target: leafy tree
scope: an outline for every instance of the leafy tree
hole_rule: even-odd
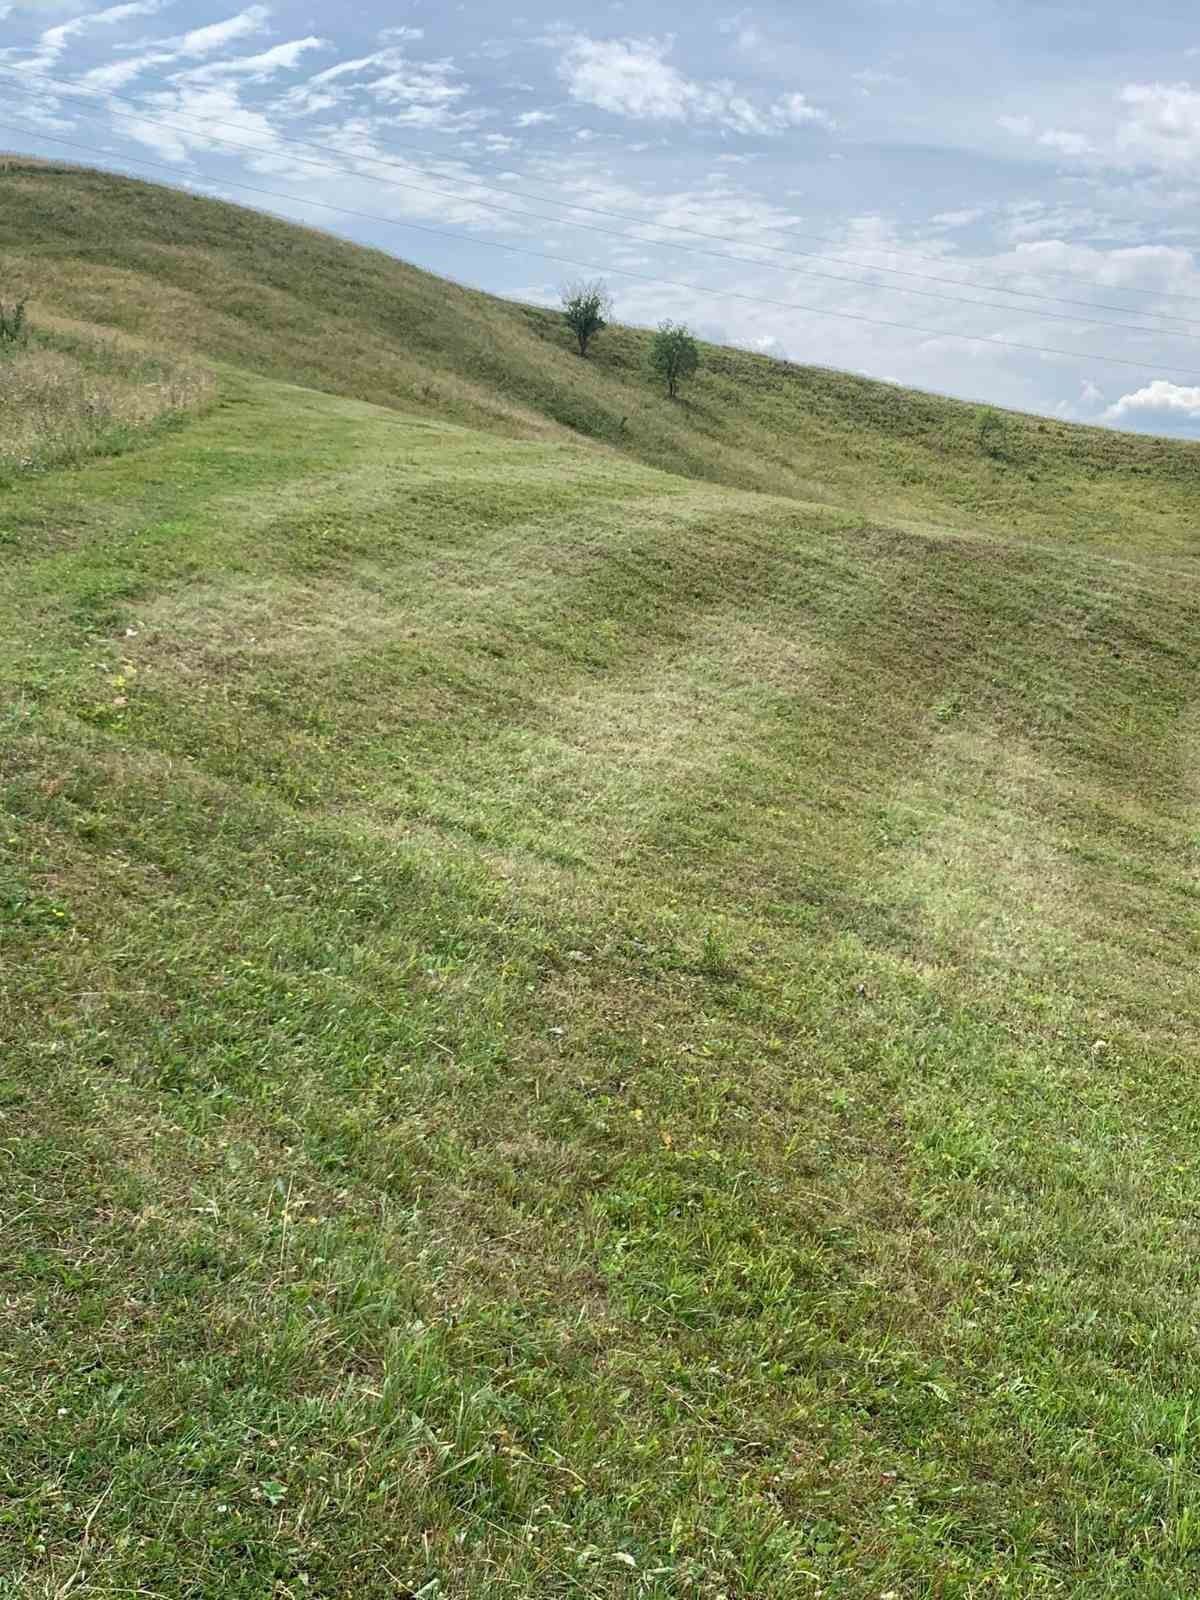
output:
[[[666,382],[669,396],[675,398],[681,383],[696,372],[700,364],[700,352],[697,342],[686,325],[674,323],[668,320],[661,324],[653,340],[649,355],[650,370]]]
[[[586,358],[591,340],[609,325],[613,315],[613,301],[603,280],[580,281],[562,286],[561,295],[565,319],[578,343],[580,356]]]

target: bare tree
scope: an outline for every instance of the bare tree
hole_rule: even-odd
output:
[[[604,282],[598,279],[589,281],[581,280],[564,285],[560,291],[565,319],[578,343],[580,356],[586,358],[591,340],[608,326],[613,314],[612,298]]]

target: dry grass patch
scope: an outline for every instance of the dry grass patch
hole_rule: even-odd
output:
[[[214,374],[200,364],[156,355],[129,342],[99,335],[63,332],[59,326],[34,328],[26,343],[0,356],[0,478],[68,463],[96,453],[123,448],[130,438],[157,422],[198,412],[215,398]]]
[[[1189,950],[1193,936],[1177,892],[1183,872],[1135,873],[1119,831],[1138,821],[1137,807],[1117,808],[1011,732],[978,726],[942,734],[927,769],[897,791],[886,813],[891,865],[872,881],[874,889],[895,906],[918,935],[913,958],[960,993],[1001,995],[1013,988],[1031,998],[1050,997],[1059,1020],[1072,1014],[1101,1037],[1116,1027],[1167,1043],[1179,1019],[1151,997],[1171,969],[1187,1015],[1200,1000]],[[1117,833],[1106,841],[1100,834],[1084,849],[1065,819],[1083,810]]]
[[[930,959],[937,965],[991,972],[1000,980],[1017,968],[1033,978],[1061,965],[1064,950],[1075,945],[1088,904],[1066,843],[1036,813],[1062,781],[1035,752],[990,728],[945,732],[935,742],[930,766],[900,790],[889,807],[889,824],[898,838],[910,837],[895,853],[893,869],[875,882],[890,897],[910,907],[919,922]]]
[[[545,702],[542,723],[551,729],[571,778],[590,810],[602,796],[606,810],[615,803],[622,811],[636,794],[651,796],[698,779],[714,779],[732,748],[753,737],[764,714],[779,697],[797,694],[824,651],[809,640],[785,636],[742,615],[719,611],[700,614],[689,624],[684,642],[637,660],[629,671],[577,686]]]

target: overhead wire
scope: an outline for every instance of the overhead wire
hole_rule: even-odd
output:
[[[479,247],[491,248],[593,272],[602,272],[640,282],[713,297],[920,334],[928,338],[988,345],[1038,354],[1125,367],[1147,374],[1171,378],[1185,377],[1190,384],[1200,381],[1200,372],[1096,352],[1050,347],[996,336],[957,332],[797,302],[779,300],[732,289],[716,288],[588,261],[476,235],[459,233],[402,218],[351,208],[330,202],[250,185],[238,180],[198,175],[215,189],[230,188],[302,207],[311,207],[383,225],[403,228]],[[22,125],[0,121],[0,128],[40,139],[96,157],[96,145],[86,145]],[[178,184],[181,176],[176,166],[139,157],[117,157],[126,164],[169,173]]]
[[[862,272],[890,275],[974,290],[997,292],[1014,298],[1166,321],[1200,330],[1200,321],[1175,313],[1043,293],[988,281],[981,282],[854,260],[845,257],[789,248],[661,221],[618,210],[553,196],[533,195],[481,179],[433,173],[427,175],[470,189],[480,189],[513,198],[625,221],[643,229],[670,232],[774,254],[847,267]],[[407,181],[384,178],[373,172],[356,169],[354,175],[360,180],[422,192],[485,208],[602,233],[615,232],[593,225],[508,207],[493,200],[481,199],[412,182],[412,166],[375,155],[356,159],[373,167],[385,167],[406,173]],[[119,96],[110,91],[93,90],[50,75],[0,64],[0,72],[47,84],[56,95],[102,101],[106,113],[160,126],[196,138],[199,131],[194,127],[183,127],[131,102],[128,109],[114,103]],[[1001,306],[993,302],[895,286],[822,273],[809,268],[777,266],[772,262],[713,251],[708,252],[660,238],[637,238],[640,243],[710,255],[782,271],[919,296],[1014,311],[1022,308]],[[212,132],[213,128],[238,126],[226,120],[205,117],[198,135],[262,154],[260,145]],[[273,134],[277,146],[305,148],[333,156],[340,162],[355,158],[332,146],[293,136]],[[1178,329],[1141,328],[1140,324],[1119,324],[1100,319],[1088,319],[1095,327],[1108,326],[1129,331],[1166,332],[1179,337],[1195,337]],[[1050,320],[1077,322],[1084,320],[1068,314],[1036,311],[1031,314]],[[1199,301],[1200,296],[1173,295],[1165,292],[1132,288],[1132,292]],[[146,86],[174,93],[178,87],[163,80],[149,79]],[[800,234],[799,230],[781,228],[775,231],[824,240],[833,236]],[[426,160],[445,162],[447,158],[422,150]],[[919,257],[945,266],[939,257]],[[313,166],[312,158],[294,157]],[[876,253],[883,253],[887,247],[879,246]],[[635,237],[627,234],[613,234],[623,238]]]
[[[1200,342],[1200,333],[1115,322],[1107,319],[1086,319],[1074,314],[1005,305],[998,302],[899,285],[876,283],[798,266],[759,261],[755,258],[668,241],[648,240],[614,229],[468,197],[426,185],[381,178],[291,153],[288,158],[337,177],[363,179],[399,189],[455,201],[489,211],[604,235],[624,242],[668,248],[690,254],[778,271],[858,288],[972,306],[1072,324]],[[230,124],[211,118],[199,129],[140,112],[106,107],[104,113],[194,138],[200,137],[260,156],[266,153],[261,145],[212,130]]]

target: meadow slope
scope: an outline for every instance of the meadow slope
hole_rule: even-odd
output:
[[[1200,1587],[1197,1318],[1200,702],[1194,448],[1017,419],[1007,460],[980,457],[972,408],[717,351],[689,406],[669,407],[640,378],[641,335],[621,330],[585,366],[547,315],[446,288],[399,263],[232,208],[94,174],[18,167],[0,173],[0,244],[28,275],[36,314],[78,318],[219,362],[216,405],[120,454],[14,477],[0,496],[0,1596],[573,1597],[601,1600],[972,1600],[986,1596],[1183,1600]],[[340,282],[356,336],[311,316],[325,275]]]
[[[572,355],[573,343],[557,314],[463,289],[384,254],[219,201],[86,169],[0,161],[0,283],[27,292],[37,307],[323,391],[526,439],[580,437],[671,473],[849,509],[861,515],[969,525],[1017,536],[1109,543],[1123,551],[1192,539],[1200,450],[1174,442],[1008,414],[1008,441],[1000,460],[982,456],[978,442],[980,408],[825,369],[785,365],[737,350],[707,346],[703,371],[680,406],[667,407],[643,375],[648,334],[628,327],[607,331],[586,363]]]

